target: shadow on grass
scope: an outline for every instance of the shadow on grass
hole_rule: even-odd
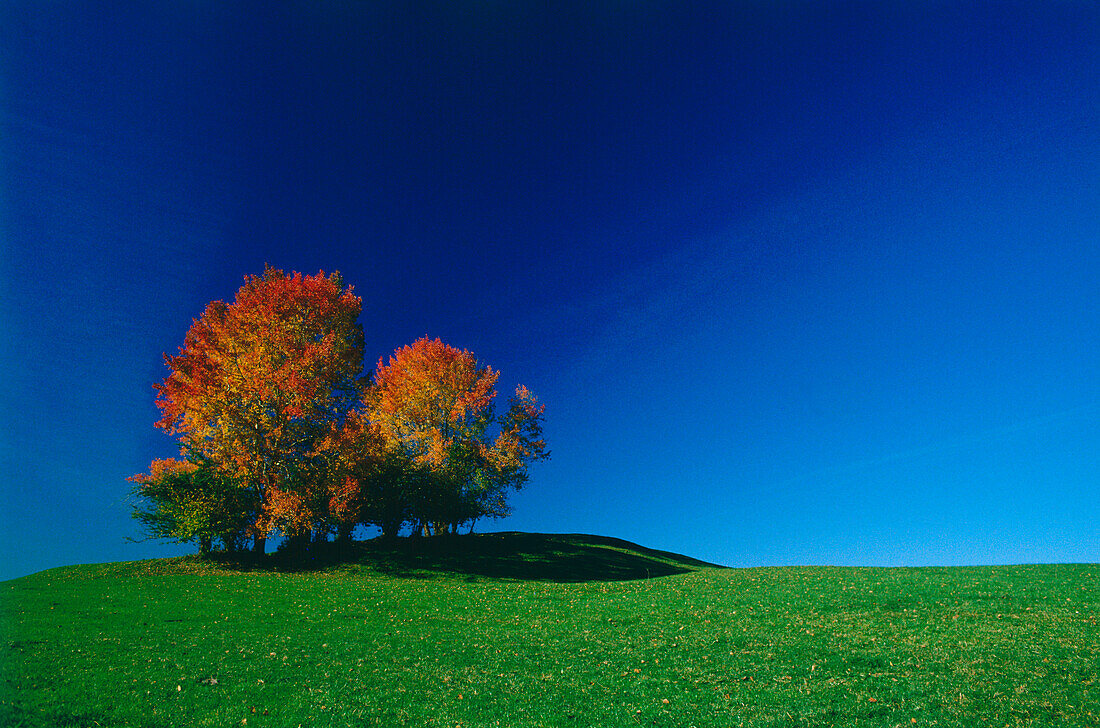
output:
[[[0,725],[10,728],[83,728],[87,726],[101,726],[111,725],[104,714],[84,711],[73,711],[57,705],[51,705],[36,712],[20,703],[0,704]]]
[[[481,578],[559,582],[613,581],[653,578],[684,573],[698,568],[718,566],[677,554],[645,548],[623,540],[593,535],[504,532],[472,535],[449,535],[419,538],[401,538],[388,542],[381,539],[345,544],[330,543],[315,545],[309,555],[271,554],[261,561],[244,562],[213,557],[230,567],[284,572],[363,568],[389,575],[410,578],[466,577],[471,580]]]

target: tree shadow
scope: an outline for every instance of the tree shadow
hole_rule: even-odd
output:
[[[514,532],[436,536],[313,544],[308,552],[280,551],[260,557],[247,553],[228,554],[213,553],[202,560],[217,570],[282,572],[286,573],[331,571],[355,572],[365,570],[397,577],[426,579],[457,577],[570,583],[575,582],[638,580],[680,574],[702,568],[726,568],[671,552],[646,548],[621,539],[583,534],[549,534]]]
[[[4,704],[0,703],[0,725],[16,728],[82,728],[89,726],[110,725],[108,717],[99,712],[73,710],[59,705],[51,705],[37,712],[22,704],[17,698],[15,702]]]
[[[360,568],[398,577],[427,579],[460,576],[474,581],[480,578],[557,582],[619,581],[653,578],[684,573],[700,568],[719,566],[677,554],[645,548],[623,540],[592,535],[504,532],[472,535],[446,535],[418,538],[403,538],[386,541],[379,538],[363,542],[316,544],[308,554],[272,554],[262,563],[241,564],[253,568],[281,571],[310,571]]]

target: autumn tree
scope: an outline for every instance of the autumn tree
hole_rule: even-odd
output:
[[[362,300],[345,287],[339,274],[304,276],[267,267],[262,276],[248,276],[232,303],[213,301],[191,326],[177,355],[164,357],[171,374],[155,387],[162,416],[156,425],[180,437],[183,452],[209,460],[221,475],[235,479],[250,490],[257,504],[249,530],[257,551],[262,552],[267,536],[276,529],[291,537],[311,534],[330,526],[332,503],[347,499],[342,485],[327,477],[327,454],[319,444],[359,401],[357,378],[362,370],[363,333],[358,321]]]
[[[405,493],[416,529],[425,533],[455,532],[459,526],[484,517],[502,517],[508,514],[507,494],[526,483],[528,463],[549,457],[541,433],[544,408],[525,387],[518,387],[507,412],[498,420],[494,412],[495,384],[500,374],[487,366],[481,367],[472,353],[426,337],[396,351],[385,364],[380,358],[371,388],[364,395],[368,416],[384,449],[395,462],[419,473]]]

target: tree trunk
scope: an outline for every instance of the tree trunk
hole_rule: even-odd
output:
[[[238,554],[246,549],[247,541],[247,537],[239,533],[231,533],[223,536],[222,539],[225,549],[228,554]]]
[[[256,536],[254,542],[253,553],[256,555],[264,555],[266,551],[266,537]]]
[[[397,537],[401,526],[401,521],[392,520],[381,523],[380,525],[383,539],[387,541],[391,541]]]
[[[287,537],[287,543],[285,549],[287,553],[296,556],[301,556],[308,552],[311,540],[311,534],[308,532]]]
[[[200,538],[200,556],[204,557],[209,556],[212,550],[212,538],[208,536]]]

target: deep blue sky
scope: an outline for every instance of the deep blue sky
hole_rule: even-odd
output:
[[[1100,10],[1095,3],[776,3],[760,1],[684,9],[684,3],[451,3],[302,3],[289,10],[229,3],[140,3],[87,9],[72,3],[6,2],[0,16],[0,219],[4,345],[0,351],[0,579],[62,564],[168,555],[178,548],[133,543],[125,478],[175,449],[158,429],[151,386],[208,300],[228,297],[265,263],[305,272],[339,269],[363,298],[368,364],[426,333],[470,350],[502,372],[502,395],[520,380],[546,401],[551,458],[514,499],[514,517],[478,528],[601,533],[732,565],[827,564],[896,565],[1100,561]]]

